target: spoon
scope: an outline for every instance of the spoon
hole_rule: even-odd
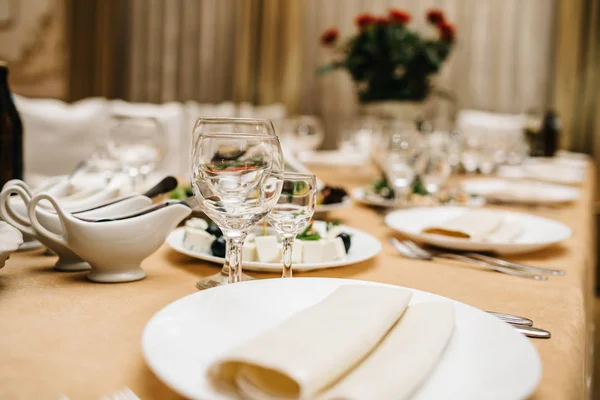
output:
[[[198,205],[197,199],[193,196],[191,196],[181,201],[173,200],[168,200],[151,206],[133,213],[113,218],[108,218],[92,219],[84,218],[73,215],[76,218],[83,221],[92,223],[109,222],[124,220],[133,218],[137,217],[154,212],[172,205],[178,204],[182,204],[187,206],[192,209]]]
[[[167,176],[154,186],[145,192],[143,195],[150,198],[153,198],[159,195],[169,192],[177,187],[177,179],[172,176]],[[74,214],[81,213],[94,210],[110,205],[117,203],[130,198],[135,195],[131,195],[116,199],[112,201],[105,203],[89,208],[81,210],[77,210]]]

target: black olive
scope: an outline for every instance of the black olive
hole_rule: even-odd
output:
[[[211,251],[214,256],[223,258],[225,257],[226,249],[226,240],[224,236],[221,236],[214,240],[212,244],[211,245]]]
[[[345,233],[341,233],[336,236],[341,238],[344,244],[345,249],[346,253],[348,253],[351,246],[351,238],[349,234]]]
[[[223,234],[221,230],[216,224],[212,223],[211,222],[206,230],[208,233],[218,238],[219,238],[224,235]]]

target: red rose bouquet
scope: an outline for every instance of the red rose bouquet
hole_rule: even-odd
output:
[[[447,21],[441,10],[429,10],[426,15],[426,20],[436,28],[437,36],[428,39],[407,26],[412,16],[403,10],[391,9],[387,17],[377,17],[370,14],[361,14],[354,20],[359,31],[340,46],[338,42],[339,32],[334,28],[326,30],[321,37],[322,44],[335,50],[337,55],[335,60],[319,69],[323,73],[336,69],[346,69],[356,84],[360,103],[390,100],[400,100],[417,101],[425,99],[431,88],[429,79],[431,75],[437,73],[450,53],[456,37],[454,26]]]

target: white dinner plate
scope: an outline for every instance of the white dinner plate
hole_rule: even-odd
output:
[[[571,236],[572,232],[570,228],[564,224],[557,221],[528,214],[498,210],[488,210],[494,213],[502,213],[505,217],[521,222],[524,231],[512,242],[491,242],[445,236],[436,234],[422,233],[423,229],[456,217],[468,211],[468,207],[441,207],[419,208],[407,210],[398,210],[387,215],[385,221],[388,226],[412,240],[440,247],[456,250],[466,251],[493,252],[499,254],[513,254],[530,252],[542,249],[567,239]]]
[[[549,204],[564,203],[574,201],[579,198],[580,192],[578,189],[568,186],[532,181],[517,181],[501,179],[488,178],[490,179],[470,179],[466,180],[461,183],[462,191],[484,197],[489,201],[495,201],[528,204]]]
[[[394,286],[356,280],[317,278],[256,280],[218,287],[189,295],[170,304],[153,316],[145,327],[142,338],[142,349],[146,362],[158,377],[179,394],[192,399],[230,399],[226,395],[216,392],[206,380],[206,369],[216,357],[262,332],[277,325],[295,313],[320,301],[341,285],[350,284],[355,285]],[[440,399],[485,400],[527,398],[539,384],[542,369],[539,355],[530,341],[507,324],[489,314],[462,303],[423,291],[408,289],[414,293],[410,304],[435,301],[453,301],[455,306],[456,327],[440,360],[412,400]]]
[[[518,166],[513,166],[505,165],[498,168],[497,175],[502,178],[513,179],[527,179],[559,184],[570,185],[578,185],[584,182],[585,176],[585,170],[579,168],[575,168],[555,163],[539,162],[533,162]]]
[[[345,259],[319,263],[294,263],[293,270],[298,272],[346,266],[364,261],[376,256],[381,250],[381,243],[378,239],[363,231],[345,226],[340,226],[343,231],[351,235],[351,247]],[[221,267],[224,262],[224,258],[218,257],[208,253],[203,253],[189,250],[183,246],[184,227],[174,230],[167,238],[167,242],[171,248],[181,253],[192,257],[211,262],[216,263]],[[282,263],[263,263],[256,261],[242,261],[244,269],[252,271],[265,272],[281,272],[282,268]],[[322,230],[323,221],[314,221],[315,228]]]
[[[361,204],[375,207],[394,208],[398,208],[394,200],[385,198],[375,193],[368,186],[353,189],[350,194],[353,200]],[[485,198],[477,196],[479,197],[470,197],[464,206],[469,207],[480,207],[485,205]],[[438,203],[428,205],[418,204],[408,205],[400,208],[423,207],[436,207],[441,205]]]

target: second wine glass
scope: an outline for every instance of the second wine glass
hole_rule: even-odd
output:
[[[283,186],[281,194],[277,203],[267,216],[267,220],[274,228],[282,240],[283,278],[292,278],[292,260],[293,244],[297,235],[307,227],[315,211],[317,194],[317,188],[316,177],[310,174],[294,173],[285,173],[283,180]]]

